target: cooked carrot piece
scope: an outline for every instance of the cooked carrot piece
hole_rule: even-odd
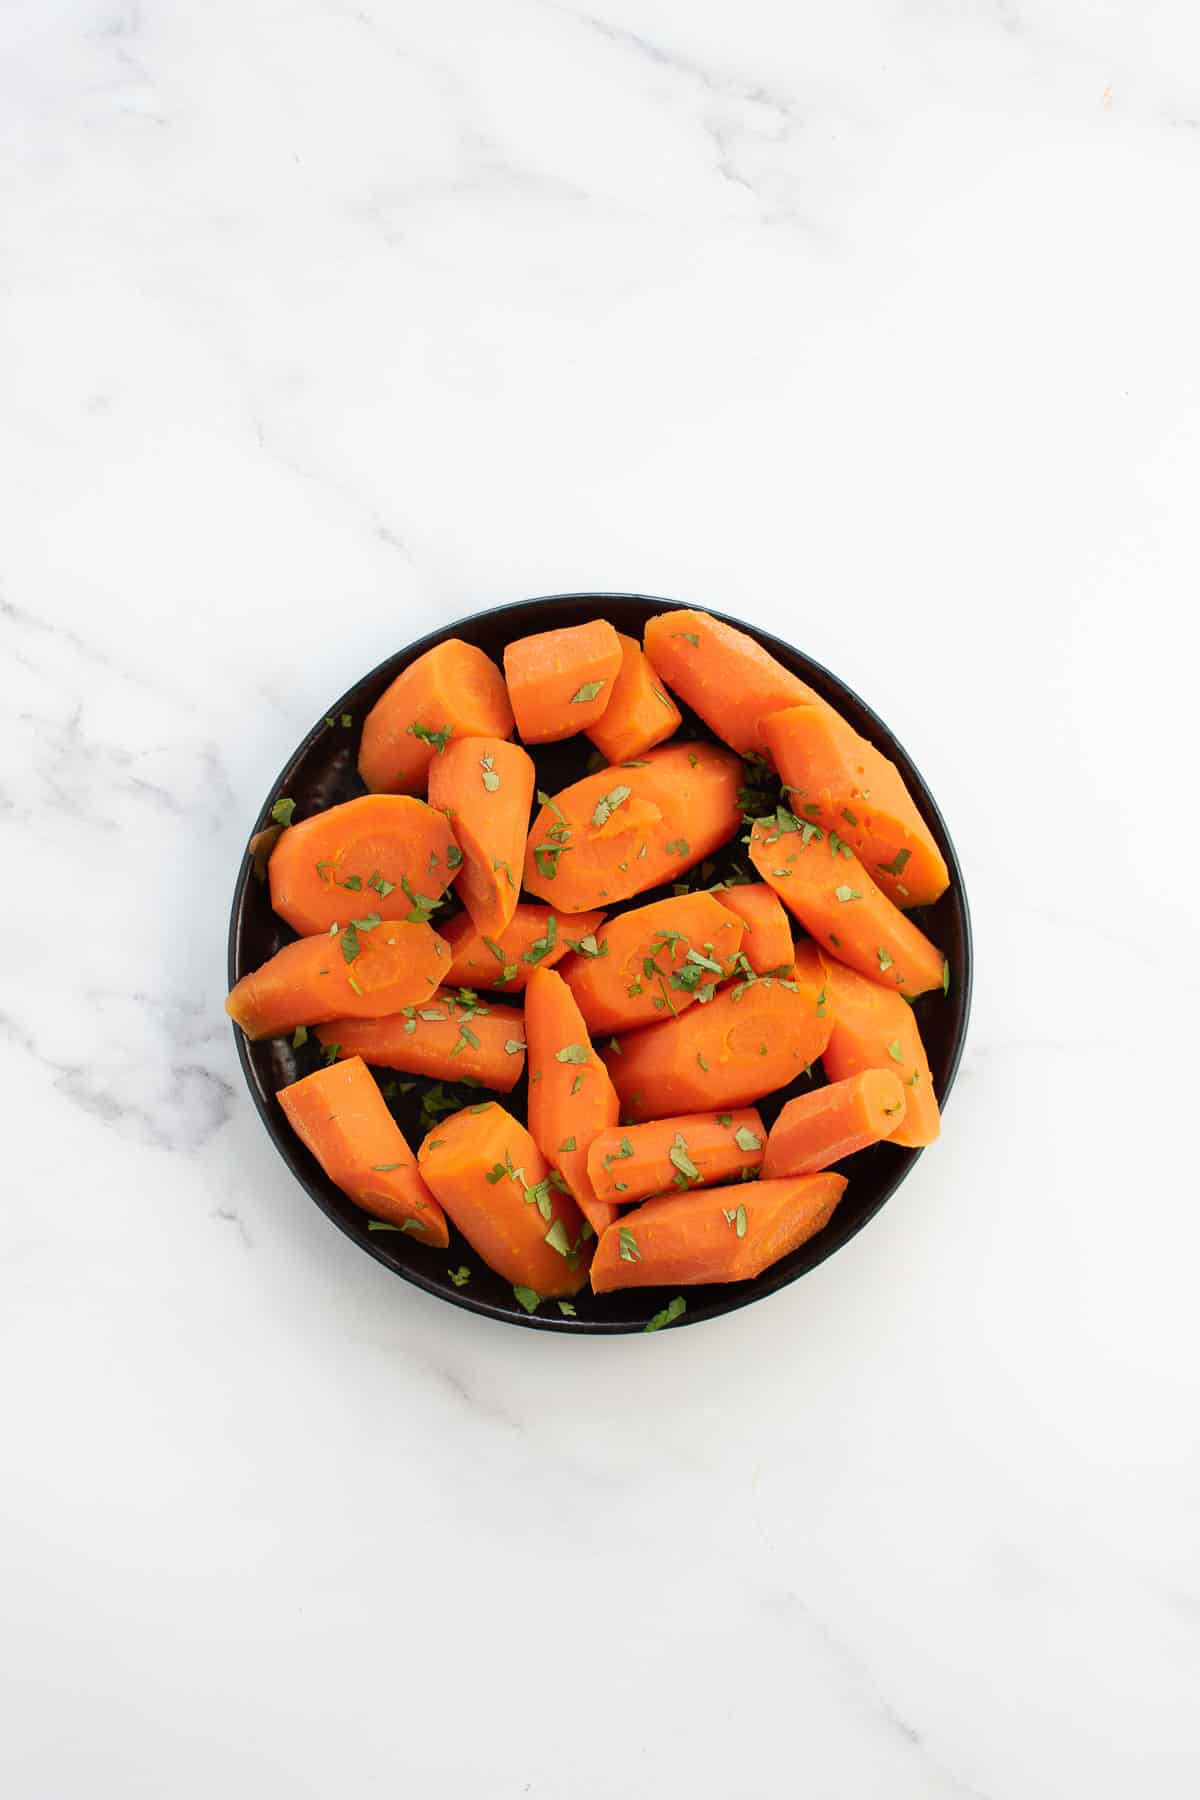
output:
[[[688,1114],[640,1125],[610,1127],[594,1138],[588,1152],[588,1175],[599,1198],[622,1206],[659,1194],[742,1179],[743,1173],[756,1171],[762,1163],[767,1134],[757,1109],[743,1107],[726,1112]]]
[[[713,891],[713,898],[733,912],[744,922],[745,930],[741,946],[742,953],[756,974],[765,974],[791,963],[793,956],[792,932],[788,916],[773,889],[767,883],[750,883],[724,887]]]
[[[449,1243],[445,1215],[418,1172],[417,1161],[364,1062],[354,1057],[321,1069],[279,1090],[277,1097],[293,1129],[330,1178],[362,1210],[437,1248]]]
[[[888,1138],[901,1126],[905,1115],[905,1090],[896,1076],[882,1069],[870,1069],[793,1099],[784,1106],[770,1132],[762,1167],[764,1178],[795,1176],[817,1172],[864,1148]]]
[[[775,819],[753,824],[749,855],[755,867],[823,949],[863,975],[912,997],[943,985],[945,959],[919,928],[890,902],[840,836],[797,818],[781,805]]]
[[[606,915],[602,912],[572,914],[561,921],[549,906],[520,901],[506,930],[494,938],[479,931],[468,913],[459,914],[439,928],[453,956],[449,972],[442,978],[447,986],[465,986],[511,993],[522,991],[536,966],[553,967],[575,947],[582,945],[585,953],[595,952],[597,933]]]
[[[498,668],[482,650],[459,639],[448,639],[423,654],[395,679],[368,714],[363,727],[358,766],[365,785],[374,792],[423,793],[431,759],[452,739],[479,736],[507,738],[513,731],[513,718],[503,678]]]
[[[365,918],[349,922],[339,934],[303,938],[286,945],[258,969],[240,978],[226,1000],[226,1011],[252,1041],[345,1016],[357,1020],[374,1020],[404,1007],[428,1004],[437,986],[440,966],[448,966],[448,948],[427,923],[386,922]]]
[[[449,742],[443,754],[435,758],[429,769],[429,803],[449,819],[464,860],[456,890],[481,933],[496,937],[502,933],[511,919],[518,900],[511,870],[519,868],[524,854],[535,781],[534,762],[521,746],[488,736]]]
[[[622,658],[609,703],[601,718],[588,728],[587,735],[611,764],[638,757],[673,736],[681,721],[679,709],[658,679],[652,665],[637,641],[617,632]]]
[[[637,1122],[680,1113],[748,1105],[792,1080],[825,1050],[832,1022],[823,999],[824,984],[817,958],[798,959],[794,976],[755,978],[722,990],[708,1005],[693,1007],[677,1018],[629,1034],[603,1053],[626,1115]]]
[[[591,951],[575,953],[562,964],[560,972],[569,986],[591,1032],[625,1031],[681,1013],[697,999],[710,1000],[718,984],[731,973],[743,938],[743,924],[711,894],[701,892],[658,901],[633,909],[612,920]],[[790,933],[786,962],[791,960]]]
[[[821,706],[819,696],[746,633],[699,610],[677,610],[651,617],[645,628],[645,649],[653,666],[672,691],[700,716],[716,734],[740,754],[764,753],[764,721],[773,712],[806,701]]]
[[[268,869],[272,908],[302,935],[314,935],[354,915],[375,913],[385,920],[405,920],[424,899],[435,903],[461,867],[462,856],[447,818],[420,800],[393,794],[374,794],[343,802],[283,830],[269,858]]]
[[[581,625],[531,635],[511,642],[504,651],[504,665],[509,697],[521,740],[534,744],[554,742],[588,730],[607,710],[622,660],[618,634],[606,620],[593,620]]]
[[[531,1289],[542,1298],[575,1295],[587,1280],[592,1234],[575,1203],[545,1161],[529,1132],[496,1102],[485,1102],[465,1109],[438,1122],[422,1143],[418,1157],[421,1174],[450,1219],[482,1259],[508,1282]]]
[[[895,1075],[902,1085],[906,1106],[903,1121],[888,1140],[905,1147],[922,1147],[935,1141],[940,1132],[940,1114],[929,1066],[913,1011],[897,992],[865,979],[829,957],[823,957],[829,1006],[835,1025],[822,1059],[828,1078],[837,1082],[868,1069],[883,1068]]]
[[[595,1135],[618,1121],[619,1103],[607,1070],[594,1050],[583,1019],[569,988],[556,971],[538,968],[526,988],[525,1019],[530,1075],[528,1110],[529,1128],[540,1150],[564,1180],[595,1232],[602,1231],[615,1215],[615,1207],[598,1199],[588,1174],[588,1150]]]
[[[510,1092],[523,1073],[525,1058],[523,1015],[518,1008],[463,999],[457,990],[444,987],[419,1006],[406,1006],[388,1017],[368,1020],[340,1017],[320,1027],[318,1035],[322,1044],[343,1056],[361,1055],[367,1063],[451,1081],[470,1079],[489,1089]]]
[[[778,772],[791,789],[787,802],[793,812],[846,839],[879,886],[902,908],[934,903],[949,885],[949,871],[930,829],[918,811],[895,764],[859,734],[828,705],[802,704],[774,713],[763,722],[766,741]]]
[[[606,905],[675,878],[723,844],[741,825],[737,796],[742,780],[742,764],[730,752],[708,744],[671,744],[649,751],[646,757],[598,771],[561,791],[542,807],[531,828],[525,863],[524,886],[562,912],[573,913]]]
[[[591,1268],[592,1287],[598,1293],[631,1287],[727,1282],[752,1278],[815,1235],[830,1219],[847,1184],[843,1176],[828,1173],[706,1189],[651,1200],[612,1224],[601,1236]]]

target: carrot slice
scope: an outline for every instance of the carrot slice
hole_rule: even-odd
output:
[[[565,1193],[527,1130],[496,1102],[484,1102],[440,1120],[423,1141],[418,1156],[421,1174],[450,1219],[488,1266],[516,1286],[534,1290],[538,1297],[568,1296],[577,1293],[587,1280],[592,1234],[569,1193]]]
[[[595,1232],[612,1222],[616,1207],[598,1200],[588,1173],[588,1150],[595,1135],[618,1121],[619,1103],[607,1071],[594,1050],[583,1019],[569,988],[556,971],[539,968],[531,977],[526,991],[525,1017],[530,1077],[528,1108],[529,1127],[543,1155],[558,1170]]]
[[[364,919],[348,923],[340,934],[303,938],[286,945],[258,969],[242,977],[226,999],[226,1010],[251,1041],[343,1017],[371,1021],[403,1007],[428,1004],[437,986],[440,958],[445,965],[448,949],[427,923],[381,923]]]
[[[364,1062],[355,1056],[334,1066],[324,1067],[278,1091],[277,1097],[291,1126],[331,1180],[361,1209],[438,1248],[449,1243],[445,1215],[418,1172],[416,1159]]]
[[[340,1017],[320,1027],[318,1035],[323,1045],[344,1057],[359,1055],[368,1063],[451,1081],[469,1079],[495,1091],[510,1092],[523,1073],[525,1058],[523,1015],[518,1008],[463,999],[455,989],[442,988],[420,1006],[407,1006],[388,1017],[370,1020]]]
[[[588,728],[587,735],[611,764],[639,756],[673,736],[682,720],[678,707],[659,681],[650,661],[637,641],[617,632],[622,658],[607,708],[601,718]]]
[[[450,969],[443,979],[446,986],[467,986],[515,994],[524,988],[536,966],[553,967],[575,947],[583,944],[585,954],[596,949],[596,935],[606,915],[602,912],[579,913],[560,921],[549,906],[519,901],[508,927],[494,938],[480,932],[468,913],[459,914],[439,928],[453,956]]]
[[[429,802],[450,820],[464,860],[456,889],[480,932],[496,937],[504,931],[516,909],[517,895],[511,872],[523,858],[535,781],[534,765],[527,752],[518,745],[488,736],[448,743],[443,754],[435,758],[429,769]]]
[[[896,766],[827,705],[802,704],[774,713],[763,722],[766,741],[778,771],[792,790],[787,800],[793,812],[841,835],[852,847],[882,889],[902,908],[934,903],[949,885],[949,871],[932,833],[918,811]]]
[[[813,690],[744,632],[699,610],[678,610],[651,617],[644,630],[645,649],[655,669],[672,691],[700,716],[714,732],[740,754],[765,750],[764,723],[769,714],[805,701],[823,705]]]
[[[600,1238],[591,1269],[592,1287],[598,1293],[629,1287],[726,1282],[750,1279],[815,1235],[830,1219],[847,1185],[843,1176],[828,1173],[706,1189],[650,1200],[609,1227]]]
[[[430,760],[452,738],[481,736],[507,738],[513,731],[513,718],[503,678],[498,668],[482,650],[460,639],[448,639],[421,655],[394,680],[368,714],[363,726],[358,765],[361,777],[369,790],[416,794],[424,791]]]
[[[755,974],[765,974],[791,964],[793,957],[792,931],[788,917],[774,890],[767,883],[749,883],[713,889],[713,898],[740,918],[745,926],[741,950]]]
[[[636,1126],[606,1128],[593,1141],[588,1152],[588,1175],[598,1197],[622,1206],[673,1190],[723,1183],[757,1170],[763,1161],[766,1132],[757,1109],[743,1108],[719,1113],[692,1113]]]
[[[832,1022],[824,997],[824,977],[815,955],[797,961],[794,976],[756,978],[723,990],[708,1005],[691,1008],[679,1017],[629,1034],[603,1053],[626,1115],[637,1122],[688,1112],[747,1105],[791,1081],[826,1049]]]
[[[531,828],[525,863],[524,886],[562,912],[578,912],[626,898],[680,875],[725,842],[741,824],[737,796],[742,780],[742,763],[728,751],[698,742],[690,745],[670,744],[650,751],[646,757],[595,772],[558,793],[542,807]]]
[[[406,920],[423,898],[434,903],[459,871],[463,858],[446,817],[420,800],[395,794],[362,795],[283,829],[270,856],[268,871],[272,906],[300,935],[314,935],[354,915],[376,913],[385,920]]]
[[[764,1178],[795,1176],[817,1172],[870,1145],[888,1138],[902,1125],[905,1113],[905,1090],[896,1076],[882,1069],[870,1069],[793,1099],[783,1107],[770,1133],[762,1166]]]
[[[867,977],[893,988],[901,987],[910,998],[944,984],[945,957],[876,885],[849,846],[835,833],[827,835],[821,827],[800,820],[781,805],[774,820],[754,822],[749,853],[754,866],[823,949]]]
[[[898,993],[867,980],[828,957],[823,957],[830,1010],[834,1017],[833,1031],[823,1057],[823,1066],[831,1081],[838,1081],[867,1069],[882,1068],[896,1076],[903,1088],[907,1108],[902,1121],[888,1141],[907,1147],[922,1147],[935,1141],[940,1132],[940,1114],[929,1065],[913,1011]]]
[[[621,663],[621,647],[616,631],[606,620],[593,620],[581,625],[534,634],[511,642],[504,651],[505,679],[519,735],[524,742],[536,744],[559,741],[589,729],[607,710]]]
[[[701,892],[658,901],[631,910],[614,919],[596,941],[594,953],[575,953],[560,967],[591,1032],[623,1031],[679,1014],[699,998],[710,999],[718,984],[730,974],[743,939],[743,924],[711,894]],[[787,962],[791,962],[790,933]]]

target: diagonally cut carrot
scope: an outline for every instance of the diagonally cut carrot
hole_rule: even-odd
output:
[[[513,731],[513,718],[501,672],[482,650],[459,639],[448,639],[427,651],[399,675],[368,714],[363,727],[358,766],[363,781],[371,791],[423,794],[430,762],[453,738],[481,736],[507,738]]]
[[[489,736],[448,743],[443,754],[434,758],[429,771],[429,802],[448,818],[464,859],[456,890],[481,933],[496,937],[504,933],[518,902],[512,872],[520,867],[526,843],[535,779],[534,763],[523,747]]]

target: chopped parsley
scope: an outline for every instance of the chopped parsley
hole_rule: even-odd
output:
[[[463,1287],[470,1279],[470,1270],[468,1266],[462,1265],[458,1269],[448,1270],[449,1278],[457,1288]]]
[[[588,1061],[590,1052],[586,1045],[578,1044],[569,1044],[555,1052],[555,1058],[559,1063],[568,1064],[582,1064]]]
[[[283,827],[290,826],[295,808],[295,801],[290,798],[284,797],[276,801],[272,807],[270,816],[276,823]]]
[[[633,1232],[622,1225],[619,1229],[619,1253],[620,1259],[632,1262],[641,1261],[642,1257]]]
[[[486,753],[480,760],[483,786],[489,792],[494,792],[500,789],[500,777],[494,770],[494,756],[490,753]]]
[[[297,1049],[303,1046],[307,1042],[308,1036],[307,1028],[303,1025],[299,1025],[295,1031],[292,1040],[292,1048]]]
[[[592,825],[599,828],[606,824],[614,812],[631,797],[632,791],[628,786],[618,785],[598,800],[592,814]]]
[[[449,724],[435,731],[418,721],[411,721],[407,728],[407,734],[429,743],[437,754],[442,754],[446,744],[452,734],[452,728]]]
[[[657,1331],[671,1324],[686,1312],[686,1302],[683,1296],[676,1296],[669,1302],[668,1306],[653,1316],[644,1327],[645,1332]]]
[[[525,1311],[530,1314],[535,1313],[541,1301],[541,1296],[534,1290],[526,1286],[514,1285],[512,1290],[515,1298]]]
[[[735,1133],[735,1142],[740,1150],[747,1152],[762,1149],[762,1140],[748,1128],[742,1125]]]
[[[604,679],[583,684],[571,698],[570,704],[582,704],[589,703],[596,699],[606,684]]]
[[[902,874],[911,856],[911,851],[907,849],[900,849],[892,862],[878,865],[882,872],[898,876]]]

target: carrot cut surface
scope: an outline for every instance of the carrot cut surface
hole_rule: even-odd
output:
[[[458,873],[463,859],[448,819],[422,801],[407,796],[378,794],[363,796],[332,807],[282,831],[269,858],[268,873],[272,908],[303,936],[315,935],[355,915],[376,914],[385,920],[404,920],[425,901],[435,902]]]
[[[300,939],[285,946],[258,969],[241,978],[227,997],[226,1010],[250,1040],[262,1039],[345,1016],[360,1020],[375,1019],[404,1007],[428,1004],[436,990],[440,969],[448,966],[448,948],[427,923],[380,922],[377,917],[349,921],[340,933]]]
[[[549,906],[518,901],[509,925],[496,938],[480,932],[468,913],[459,914],[439,928],[452,956],[450,969],[443,979],[446,986],[464,986],[514,994],[524,989],[535,967],[553,967],[575,947],[582,946],[584,954],[596,952],[596,935],[606,915],[602,912],[577,913],[560,920]]]
[[[869,1069],[793,1099],[783,1107],[769,1135],[762,1167],[764,1179],[816,1173],[862,1149],[888,1138],[902,1125],[905,1114],[905,1091],[897,1076],[883,1069]]]
[[[423,1141],[418,1156],[421,1175],[452,1222],[488,1266],[514,1285],[530,1289],[541,1298],[576,1294],[587,1280],[593,1234],[572,1198],[543,1157],[529,1132],[496,1102],[483,1102],[440,1120]]]
[[[740,918],[745,928],[741,948],[742,952],[755,974],[765,974],[790,964],[793,956],[792,931],[788,916],[778,897],[769,884],[759,882],[727,886],[713,892],[713,898]]]
[[[935,902],[949,885],[949,871],[932,833],[918,811],[895,764],[859,734],[828,705],[802,704],[774,713],[763,722],[766,741],[777,770],[789,786],[788,803],[793,812],[846,839],[873,878],[899,907],[913,907]]]
[[[649,1201],[612,1224],[600,1237],[591,1269],[592,1287],[597,1293],[630,1287],[730,1282],[750,1279],[804,1243],[829,1221],[846,1187],[845,1177],[828,1173],[699,1190]]]
[[[515,1007],[463,998],[456,989],[442,988],[421,1006],[407,1006],[387,1017],[370,1020],[340,1017],[320,1026],[318,1036],[329,1053],[344,1057],[359,1055],[368,1063],[449,1081],[471,1080],[499,1092],[510,1092],[525,1069],[524,1015]]]
[[[621,1032],[681,1013],[696,1000],[711,1000],[717,985],[731,973],[743,938],[743,923],[708,893],[695,893],[658,901],[629,911],[612,920],[590,951],[573,953],[560,967],[591,1032]]]
[[[636,640],[617,632],[622,658],[609,703],[601,718],[588,728],[587,735],[611,764],[638,757],[672,736],[682,721],[679,709],[657,676],[650,661]]]
[[[644,638],[646,654],[669,688],[704,720],[715,734],[740,754],[761,753],[765,750],[764,721],[771,713],[805,701],[824,704],[809,686],[794,675],[747,634],[703,612],[680,609],[655,616],[646,623]]]
[[[330,1179],[363,1211],[397,1226],[403,1232],[438,1248],[448,1245],[445,1214],[418,1172],[417,1159],[391,1114],[375,1080],[361,1058],[354,1057],[315,1072],[279,1090],[277,1097],[291,1126]]]
[[[450,742],[430,766],[428,789],[430,806],[447,816],[463,859],[456,890],[480,932],[497,938],[509,924],[518,902],[513,870],[519,870],[524,855],[535,782],[534,763],[522,747],[497,738],[479,737]]]
[[[615,1206],[599,1199],[589,1177],[588,1152],[594,1137],[619,1119],[619,1102],[608,1072],[593,1047],[582,1016],[569,988],[556,971],[540,968],[532,975],[526,991],[525,1018],[530,1077],[528,1108],[529,1127],[540,1150],[564,1180],[595,1232],[603,1230],[615,1215]]]
[[[514,723],[503,676],[485,652],[459,639],[449,639],[427,651],[398,676],[367,715],[362,731],[358,767],[364,783],[371,791],[415,794],[424,793],[430,761],[454,738],[479,736],[508,738]]]
[[[523,742],[535,744],[558,741],[588,730],[601,718],[610,703],[622,658],[619,636],[608,621],[594,620],[581,625],[534,634],[514,641],[504,651],[505,678],[518,732]]]
[[[735,1180],[760,1169],[767,1137],[760,1114],[754,1108],[741,1108],[719,1113],[694,1113],[639,1125],[607,1127],[594,1138],[588,1152],[588,1173],[595,1193],[602,1200],[618,1205],[635,1203],[655,1195]]]
[[[896,1076],[904,1090],[905,1114],[898,1128],[891,1132],[889,1141],[907,1147],[923,1147],[935,1141],[940,1132],[940,1114],[927,1058],[914,1014],[898,993],[865,979],[830,958],[823,958],[830,1009],[835,1023],[822,1063],[830,1080],[836,1082],[869,1069],[882,1068]]]

